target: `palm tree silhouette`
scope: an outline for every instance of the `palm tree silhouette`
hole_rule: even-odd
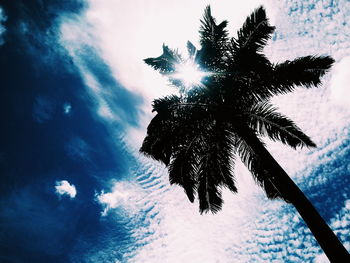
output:
[[[260,137],[266,136],[275,141],[279,141],[294,148],[301,147],[316,147],[315,143],[291,120],[277,111],[270,103],[270,98],[275,95],[291,92],[297,85],[307,88],[316,87],[321,83],[320,79],[330,68],[334,61],[330,56],[307,56],[275,64],[271,63],[262,52],[263,49],[275,28],[269,24],[264,8],[260,6],[248,17],[235,38],[229,38],[226,28],[227,20],[217,24],[208,5],[205,11],[199,32],[201,49],[197,50],[191,42],[187,43],[188,57],[184,58],[179,52],[163,45],[163,54],[156,58],[145,59],[146,63],[167,77],[172,85],[179,89],[179,94],[156,99],[153,103],[153,110],[157,113],[148,126],[147,134],[140,150],[144,154],[164,163],[168,167],[170,183],[182,186],[191,202],[198,196],[200,213],[210,211],[214,213],[221,209],[223,203],[221,191],[224,186],[233,192],[237,192],[233,170],[233,166],[236,154],[240,157],[252,174],[257,183],[264,189],[269,199],[279,198],[294,205],[331,262],[344,262],[350,255],[310,202],[266,149]]]

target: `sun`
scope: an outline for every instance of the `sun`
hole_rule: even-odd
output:
[[[175,73],[172,76],[173,78],[181,80],[186,87],[186,88],[190,88],[194,86],[200,86],[202,85],[201,80],[208,74],[205,72],[201,71],[199,67],[194,61],[189,59],[178,65],[177,64]]]

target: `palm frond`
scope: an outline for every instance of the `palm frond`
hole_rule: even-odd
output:
[[[235,193],[237,190],[235,183],[233,167],[234,163],[234,158],[235,148],[234,150],[235,139],[229,131],[225,127],[222,123],[220,124],[216,123],[211,131],[210,138],[207,138],[207,153],[213,158],[213,162],[216,163],[216,170],[217,176],[219,183],[226,187],[231,191]]]
[[[194,57],[197,51],[196,47],[189,41],[187,43],[187,49],[189,57],[192,58]]]
[[[194,191],[197,190],[198,182],[198,172],[200,164],[200,156],[203,155],[203,149],[205,148],[207,131],[206,128],[209,124],[210,120],[204,121],[202,118],[206,111],[201,107],[191,107],[194,105],[188,104],[179,104],[173,107],[174,114],[174,118],[179,119],[179,124],[181,121],[181,126],[178,127],[175,132],[176,134],[172,133],[170,138],[167,139],[172,141],[172,160],[168,168],[169,172],[169,179],[171,184],[177,184],[183,187],[190,201],[193,202],[194,198]]]
[[[176,134],[183,122],[182,118],[176,118],[175,115],[174,106],[178,105],[180,101],[180,97],[173,95],[162,98],[154,100],[153,105],[153,111],[157,112],[156,116],[153,118],[147,128],[147,134],[139,151],[150,157],[167,165],[169,164],[172,152],[173,144],[176,139]],[[169,140],[170,137],[173,140]]]
[[[229,72],[226,82],[228,82],[228,86],[234,86],[234,82],[240,82],[246,87],[244,91],[239,94],[246,99],[250,97],[252,99],[249,103],[260,101],[270,94],[270,91],[265,89],[265,87],[261,88],[261,82],[266,76],[270,76],[273,69],[272,64],[266,56],[260,52],[266,44],[274,30],[274,27],[269,25],[269,22],[266,16],[265,10],[263,7],[259,7],[248,17],[242,27],[237,33],[237,38],[231,38],[227,45],[227,51],[226,55],[227,59],[227,65],[226,72]]]
[[[201,26],[199,31],[200,35],[200,43],[202,48],[198,51],[195,59],[197,63],[207,70],[212,71],[216,70],[221,67],[222,60],[221,60],[223,56],[226,51],[226,43],[228,39],[228,33],[226,29],[227,25],[227,21],[226,20],[217,25],[215,20],[211,14],[211,10],[210,6],[207,6],[204,13],[203,18],[201,21]]]
[[[196,143],[192,141],[189,145],[183,146],[173,156],[173,158],[168,168],[169,174],[169,178],[170,184],[175,184],[179,185],[183,187],[187,196],[192,203],[194,200],[194,193],[197,188],[197,181],[198,159],[198,153],[196,150]],[[199,137],[195,138],[192,139],[197,141]]]
[[[221,192],[222,187],[226,187],[230,190],[235,193],[237,192],[233,172],[233,142],[231,134],[227,130],[223,129],[222,125],[215,124],[212,128],[207,129],[204,143],[202,146],[202,151],[198,171],[198,196],[200,203],[200,213],[211,211],[213,214],[220,210],[222,205]]]
[[[275,186],[273,181],[274,176],[270,174],[265,168],[266,164],[263,164],[261,158],[252,148],[248,143],[239,136],[236,146],[237,152],[241,159],[253,176],[253,177],[258,185],[263,188],[266,194],[269,199],[274,199],[279,198],[287,201],[278,190]]]
[[[204,148],[199,146],[203,143],[202,135],[206,130],[207,122],[202,120],[205,110],[201,107],[192,107],[192,104],[181,103],[180,97],[173,95],[154,100],[153,105],[153,111],[157,112],[156,116],[152,119],[147,129],[147,135],[143,142],[140,151],[156,160],[160,161],[168,166],[169,174],[169,179],[171,184],[177,184],[183,187],[190,201],[193,202],[194,198],[194,192],[197,188],[198,181],[197,176],[198,159],[200,155],[199,150]]]
[[[177,50],[173,50],[171,49],[167,46],[163,44],[163,54],[160,56],[156,58],[150,58],[144,59],[144,62],[160,72],[162,74],[168,74],[174,72],[176,68],[176,65],[180,63],[182,59],[181,56]]]
[[[164,114],[167,113],[173,109],[174,109],[175,106],[180,105],[181,101],[181,99],[179,96],[175,95],[169,95],[171,96],[166,96],[161,98],[155,99],[152,104],[152,112],[156,111],[156,112]]]
[[[243,98],[251,98],[250,102],[255,103],[265,101],[269,99],[274,95],[283,94],[293,91],[298,86],[309,88],[317,86],[321,83],[321,78],[330,68],[334,60],[330,57],[325,56],[321,57],[311,56],[301,57],[291,61],[287,61],[273,66],[264,55],[257,53],[241,51],[236,54],[235,61],[230,62],[231,71],[236,73],[232,79],[227,79],[228,86],[234,86],[235,84],[229,84],[239,82],[246,87],[239,95]],[[250,62],[254,60],[254,64]]]
[[[232,42],[233,46],[232,47],[237,50],[246,49],[252,52],[257,52],[262,51],[268,40],[273,32],[275,27],[269,25],[269,22],[264,8],[261,6],[253,11],[253,13],[247,18],[242,27],[237,33],[237,38]]]
[[[268,86],[271,87],[271,91],[273,95],[286,93],[290,92],[294,90],[296,86],[302,86],[307,88],[316,87],[321,83],[321,78],[331,67],[335,60],[329,56],[305,56],[296,59],[292,61],[286,61],[282,63],[278,64],[274,66],[273,78]]]
[[[170,119],[166,118],[166,116],[161,114],[157,114],[151,121],[147,129],[147,135],[144,140],[140,149],[140,152],[158,161],[160,161],[166,165],[168,165],[170,161],[171,153],[171,143],[166,135],[172,135],[174,123],[171,123]]]
[[[271,139],[275,141],[279,141],[294,148],[306,146],[307,147],[316,147],[316,144],[305,134],[301,130],[293,121],[289,119],[285,116],[277,112],[275,108],[268,103],[259,103],[251,107],[245,114],[247,118],[248,124],[255,132],[261,135],[267,136]]]
[[[204,13],[203,18],[201,21],[201,26],[199,31],[200,35],[200,43],[203,47],[209,44],[210,45],[218,45],[226,42],[228,34],[226,27],[228,22],[226,20],[217,25],[215,19],[212,15],[210,6],[207,6]]]
[[[208,158],[202,158],[201,160],[199,173],[198,176],[198,180],[199,182],[198,187],[199,209],[201,213],[211,211],[213,214],[221,210],[223,202],[221,193],[221,189],[216,179],[214,170],[211,168],[215,168]]]

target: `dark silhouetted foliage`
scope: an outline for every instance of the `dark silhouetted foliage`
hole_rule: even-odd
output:
[[[255,10],[247,19],[235,38],[228,38],[227,21],[217,24],[211,13],[210,7],[206,7],[200,30],[201,49],[197,50],[191,42],[187,43],[189,59],[195,60],[202,71],[209,73],[202,79],[202,85],[193,86],[189,90],[176,76],[177,66],[186,61],[177,51],[163,45],[163,54],[157,58],[149,58],[144,61],[164,75],[168,76],[172,84],[180,88],[181,94],[154,100],[153,109],[157,114],[149,125],[147,135],[140,151],[167,165],[169,169],[170,182],[181,185],[192,203],[197,191],[201,211],[217,211],[222,207],[221,188],[226,187],[236,193],[233,171],[234,153],[238,154],[270,198],[282,197],[266,178],[270,173],[260,166],[260,159],[243,139],[237,134],[236,126],[247,126],[259,136],[266,136],[273,140],[281,142],[294,148],[303,146],[312,147],[316,146],[309,137],[300,130],[294,122],[281,114],[270,104],[269,99],[273,95],[292,91],[298,85],[309,87],[316,86],[320,83],[320,79],[332,65],[333,59],[329,57],[304,57],[274,65],[261,53],[274,30],[269,24],[265,11],[262,7]]]
[[[279,141],[294,148],[301,147],[316,147],[315,143],[291,120],[277,111],[269,102],[272,96],[293,91],[298,85],[307,88],[320,86],[322,76],[330,69],[334,61],[330,56],[312,56],[300,57],[295,60],[272,64],[262,52],[275,28],[270,25],[263,7],[259,7],[247,18],[242,27],[237,33],[237,37],[228,37],[227,20],[217,24],[211,13],[211,8],[206,7],[199,32],[201,47],[198,51],[191,41],[187,43],[188,57],[184,58],[178,52],[164,45],[161,57],[144,59],[146,63],[169,78],[170,83],[180,89],[179,94],[157,99],[153,102],[153,109],[156,113],[148,127],[146,137],[140,150],[144,154],[164,163],[168,167],[170,183],[182,186],[191,202],[198,196],[200,212],[210,211],[214,213],[220,210],[223,202],[221,194],[222,188],[226,187],[233,192],[237,192],[233,170],[235,158],[237,154],[251,172],[255,180],[265,191],[269,198],[280,198],[295,205],[326,253],[334,249],[325,249],[330,239],[341,244],[300,190],[277,163],[264,147],[261,137],[265,136],[275,141]],[[177,75],[178,65],[190,60],[197,64],[199,69],[205,74],[199,83],[194,83],[190,87]],[[346,254],[346,249],[337,247],[339,253]],[[318,232],[327,232],[327,237]]]

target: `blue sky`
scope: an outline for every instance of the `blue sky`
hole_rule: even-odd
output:
[[[328,262],[293,207],[280,201],[269,201],[254,183],[246,169],[239,162],[236,168],[239,190],[237,196],[224,192],[225,202],[223,210],[215,215],[199,215],[198,204],[189,203],[181,188],[169,186],[166,168],[140,155],[138,150],[152,115],[150,106],[153,99],[173,91],[160,76],[145,65],[141,59],[160,55],[162,42],[181,49],[189,39],[198,46],[197,30],[204,7],[209,3],[217,20],[228,19],[230,31],[233,35],[253,9],[263,4],[277,30],[265,51],[272,61],[281,61],[299,56],[313,54],[334,56],[336,62],[331,72],[324,78],[322,87],[311,90],[297,89],[295,93],[277,97],[273,101],[280,110],[292,118],[318,145],[317,149],[293,151],[277,143],[267,142],[267,147],[314,204],[349,250],[350,246],[350,156],[349,137],[350,97],[348,76],[350,63],[350,30],[347,18],[350,13],[350,1],[266,1],[250,0],[237,6],[228,1],[145,1],[79,0],[24,1],[7,1],[0,4],[0,114],[3,124],[0,130],[0,262],[250,262]]]

